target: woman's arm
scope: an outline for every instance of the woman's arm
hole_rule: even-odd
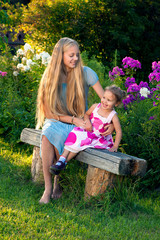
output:
[[[117,150],[119,146],[122,136],[122,132],[121,127],[118,116],[116,115],[118,114],[115,114],[112,120],[113,122],[113,124],[115,128],[116,133],[115,140],[114,144],[112,148],[108,149],[110,152],[117,152]]]
[[[100,98],[101,99],[103,97],[104,91],[99,81],[98,81],[92,86],[95,91]]]

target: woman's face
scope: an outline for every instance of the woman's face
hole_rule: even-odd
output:
[[[68,71],[69,71],[74,68],[75,68],[77,63],[79,59],[79,47],[78,49],[77,45],[76,45],[69,47],[63,54],[63,61],[65,66],[67,70]]]

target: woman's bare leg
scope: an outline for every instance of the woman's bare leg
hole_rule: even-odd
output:
[[[43,135],[42,137],[42,141],[41,152],[42,158],[43,172],[45,185],[45,189],[43,194],[39,202],[41,203],[45,203],[45,204],[49,202],[50,200],[51,195],[52,191],[52,176],[49,171],[49,167],[51,166],[53,162],[55,157],[55,153],[53,145],[50,143],[46,136]]]

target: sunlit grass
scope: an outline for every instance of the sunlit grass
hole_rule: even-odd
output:
[[[61,199],[53,201],[46,205],[39,205],[38,201],[42,194],[44,187],[41,185],[37,185],[32,182],[30,168],[31,167],[32,155],[25,151],[12,148],[1,139],[0,142],[0,239],[49,239],[67,239],[71,240],[82,239],[86,240],[105,239],[113,240],[118,239],[129,240],[133,239],[148,240],[158,240],[160,232],[159,230],[160,216],[160,198],[158,193],[147,193],[143,196],[135,191],[131,184],[127,184],[127,178],[124,182],[124,187],[119,187],[114,191],[108,192],[102,196],[100,196],[84,202],[83,196],[85,183],[86,167],[75,161],[71,161],[63,175],[63,184],[64,192]]]

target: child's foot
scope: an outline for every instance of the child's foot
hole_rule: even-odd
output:
[[[67,163],[66,162],[58,161],[55,165],[51,165],[50,170],[51,174],[53,170],[54,173],[57,173],[64,169],[65,169]]]
[[[54,170],[52,167],[55,165],[51,165],[50,169],[49,167],[49,172],[53,175],[59,175],[60,171]]]
[[[53,174],[58,175],[61,170],[62,172],[63,168],[64,170],[67,164],[66,159],[66,158],[62,156],[60,156],[60,157],[56,164],[55,165],[51,165],[50,169],[50,173]]]

